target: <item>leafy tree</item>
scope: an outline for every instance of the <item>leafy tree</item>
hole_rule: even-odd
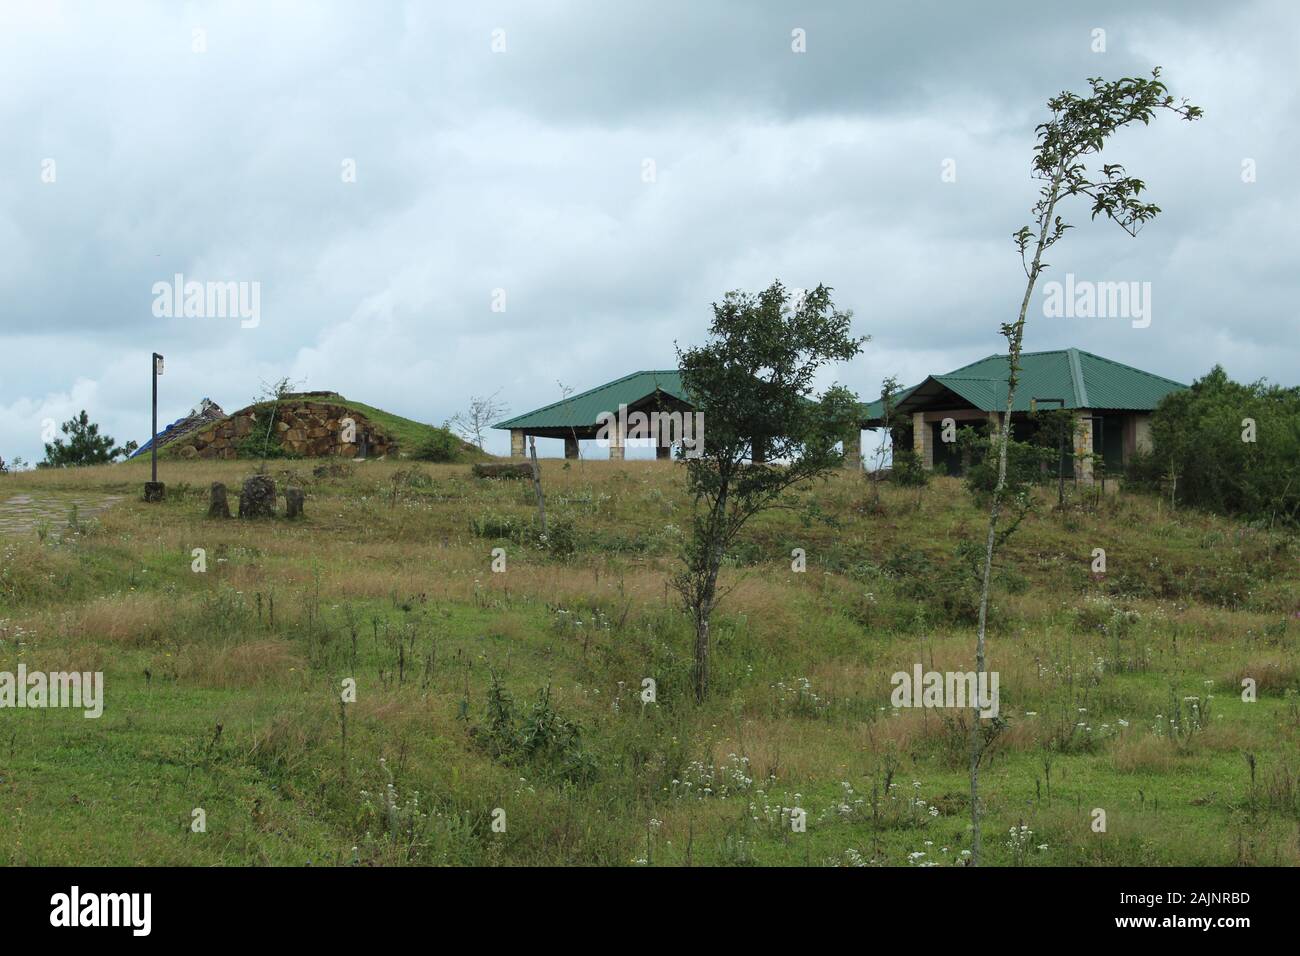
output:
[[[61,467],[91,465],[106,463],[129,456],[138,446],[135,441],[130,441],[124,446],[119,447],[111,436],[100,435],[98,425],[89,421],[87,412],[83,409],[78,416],[62,424],[61,430],[69,439],[56,438],[53,442],[44,444],[45,458],[37,467]]]
[[[1002,324],[1001,333],[1008,342],[1009,368],[1007,402],[998,433],[998,474],[990,499],[982,578],[976,653],[977,672],[986,672],[986,637],[989,590],[1006,478],[1012,426],[1011,415],[1019,374],[1026,316],[1036,283],[1047,265],[1042,256],[1071,228],[1057,212],[1058,203],[1074,195],[1090,198],[1092,219],[1104,214],[1132,236],[1160,212],[1159,206],[1141,199],[1146,183],[1128,175],[1123,165],[1108,163],[1091,172],[1085,159],[1101,152],[1110,136],[1138,121],[1147,126],[1163,109],[1189,121],[1201,118],[1202,109],[1170,96],[1157,67],[1150,78],[1089,79],[1090,92],[1085,97],[1066,90],[1048,101],[1050,120],[1038,126],[1031,171],[1043,183],[1032,211],[1034,226],[1025,225],[1012,236],[1021,256],[1027,282],[1016,321]],[[982,852],[978,783],[979,763],[988,743],[976,712],[972,714],[970,764],[973,863],[978,866]]]
[[[898,379],[891,375],[882,382],[881,395],[882,411],[881,420],[882,437],[873,457],[873,468],[867,473],[872,491],[872,510],[879,512],[881,508],[880,499],[880,485],[884,475],[884,463],[886,455],[890,453],[894,436],[895,412],[900,386]]]
[[[1221,366],[1216,366],[1188,390],[1171,393],[1159,404],[1152,418],[1153,457],[1179,479],[1173,490],[1182,503],[1212,511],[1290,525],[1300,524],[1300,388],[1286,388],[1261,381],[1245,385],[1231,380]]]
[[[672,580],[693,620],[695,631],[693,681],[696,700],[703,700],[709,687],[710,619],[720,599],[716,585],[723,557],[747,521],[760,511],[783,505],[783,494],[794,485],[824,476],[843,463],[843,455],[835,447],[849,430],[858,426],[859,407],[853,394],[839,386],[830,387],[819,400],[812,399],[814,378],[825,363],[853,359],[866,339],[850,335],[851,314],[834,308],[830,289],[821,285],[796,301],[778,281],[756,295],[733,290],[714,306],[709,343],[678,354],[683,384],[704,419],[703,437],[684,456],[693,504],[693,532],[683,549],[683,568]]]
[[[1062,408],[1051,408],[1045,409],[1040,407],[1030,414],[1036,428],[1032,440],[1033,444],[1042,450],[1044,472],[1057,475],[1058,506],[1063,506],[1067,466],[1074,461],[1074,442],[1080,423],[1071,410]]]

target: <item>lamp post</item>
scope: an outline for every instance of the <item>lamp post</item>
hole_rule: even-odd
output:
[[[158,379],[163,372],[163,356],[156,352],[152,354],[151,367],[152,403],[151,473],[151,481],[146,483],[144,497],[146,502],[159,502],[163,500],[165,495],[165,485],[157,481],[157,441],[158,437],[157,418],[157,401]]]

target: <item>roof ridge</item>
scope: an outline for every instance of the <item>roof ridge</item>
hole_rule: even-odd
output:
[[[515,419],[550,410],[558,406],[573,402],[606,389],[641,374],[646,374],[644,370],[639,370],[628,374],[619,378],[576,394],[568,396],[549,404],[502,421],[491,427],[496,428],[505,427]]]
[[[1086,350],[1076,349],[1074,351],[1081,355],[1086,355],[1093,359],[1136,373],[1184,388],[1189,388],[1186,384],[1127,364],[1092,353]]]
[[[1079,358],[1080,350],[1071,347],[1067,352],[1069,366],[1075,397],[1075,407],[1087,409],[1091,407],[1085,379]]]
[[[546,405],[513,416],[491,426],[495,429],[509,429],[512,423],[522,419],[550,411],[562,406],[574,403],[612,388],[639,376],[652,376],[656,390],[662,390],[658,376],[669,375],[680,375],[680,369],[643,369],[632,372],[603,384],[566,397]]]

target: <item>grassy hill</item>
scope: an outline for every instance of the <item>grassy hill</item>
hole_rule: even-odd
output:
[[[449,436],[458,448],[461,461],[472,462],[492,460],[492,456],[482,451],[472,444],[461,440],[443,428],[419,422],[337,395],[333,400],[359,412],[382,427],[387,433],[395,439],[405,455],[412,455],[438,434]]]
[[[924,491],[886,488],[878,512],[862,479],[843,474],[809,492],[797,507],[758,518],[723,572],[727,594],[716,621],[715,693],[701,706],[689,694],[691,630],[666,582],[691,515],[679,465],[669,462],[542,462],[550,534],[544,547],[535,534],[531,486],[471,479],[468,467],[374,460],[327,479],[286,461],[271,470],[307,488],[306,520],[257,524],[205,518],[208,482],[237,486],[247,462],[167,462],[168,502],[149,507],[138,500],[148,463],[0,476],[0,501],[128,496],[99,515],[0,536],[0,669],[104,671],[107,703],[97,721],[64,709],[0,713],[0,862],[8,864],[678,864],[949,865],[969,846],[964,713],[891,707],[893,672],[972,668],[974,636],[965,543],[980,540],[983,518],[955,479],[938,479]],[[989,638],[990,667],[1000,673],[1003,730],[982,772],[986,857],[992,865],[1300,864],[1300,545],[1294,537],[1240,526],[1134,495],[1083,498],[1054,511],[1054,489],[1001,552]],[[807,832],[791,832],[789,807],[807,811]],[[1106,549],[1107,574],[1091,573],[1093,549]],[[792,572],[791,549],[806,550],[807,572]],[[1241,700],[1244,677],[1257,681],[1258,702]],[[1107,832],[1092,831],[1093,809],[1106,810]],[[194,809],[206,812],[206,833],[191,832]],[[346,680],[356,681],[356,703],[339,701]],[[640,699],[645,678],[655,680],[655,703]],[[492,571],[494,548],[505,549],[506,571]],[[192,570],[201,547],[207,571]]]
[[[415,421],[331,392],[289,394],[282,404],[294,406],[339,406],[359,414],[377,425],[391,439],[397,442],[400,457],[409,458],[419,456],[431,443],[450,452],[453,462],[475,462],[492,460],[493,456],[457,436],[445,428]],[[259,421],[265,421],[265,414],[273,410],[274,402],[262,402],[234,411],[225,421],[251,411],[256,413]],[[163,448],[172,457],[176,457],[187,442],[186,437],[169,441]],[[207,431],[211,426],[206,426],[191,435]],[[241,457],[249,457],[241,451]]]

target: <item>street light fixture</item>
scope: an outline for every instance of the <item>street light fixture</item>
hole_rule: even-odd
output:
[[[152,356],[151,371],[152,395],[152,436],[150,444],[151,448],[151,481],[146,483],[144,497],[147,502],[159,502],[163,500],[165,493],[165,485],[157,481],[157,441],[158,437],[157,416],[157,400],[158,378],[163,374],[164,358],[161,354],[154,352]]]

